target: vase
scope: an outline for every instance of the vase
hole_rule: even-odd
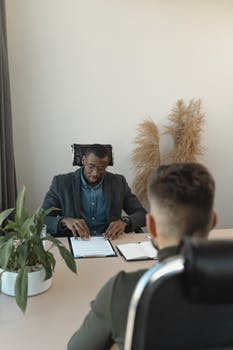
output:
[[[48,289],[49,289],[52,283],[52,277],[46,280],[44,280],[45,276],[45,271],[43,267],[42,267],[35,271],[29,272],[28,273],[28,291],[27,295],[30,296],[36,295],[42,293]],[[15,283],[18,273],[9,271],[4,271],[1,278],[2,282],[1,289],[2,293],[12,296],[15,296]],[[0,274],[2,271],[2,269],[0,269]]]

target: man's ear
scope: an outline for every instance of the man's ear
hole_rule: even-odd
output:
[[[151,234],[152,238],[156,238],[157,237],[156,224],[153,216],[151,215],[153,214],[147,213],[146,216],[146,222],[149,233]]]
[[[217,222],[217,214],[214,212],[213,212],[211,225],[211,229],[212,229],[216,226]]]
[[[86,157],[84,156],[82,156],[82,165],[85,165]]]

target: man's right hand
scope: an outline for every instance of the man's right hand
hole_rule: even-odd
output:
[[[70,218],[66,218],[62,219],[61,223],[63,227],[67,227],[72,233],[75,238],[77,238],[79,235],[81,238],[88,239],[90,238],[90,232],[85,220],[81,219],[73,218],[68,217]]]

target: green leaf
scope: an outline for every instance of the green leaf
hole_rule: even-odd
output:
[[[60,245],[63,245],[61,241],[58,239],[48,234],[46,236],[46,240],[50,241],[51,242],[57,247]]]
[[[61,211],[61,208],[53,207],[51,207],[45,210],[43,210],[43,213],[44,217],[51,213],[53,211]]]
[[[16,216],[17,218],[21,218],[23,214],[24,210],[25,202],[25,196],[26,188],[27,187],[23,186],[22,190],[18,193],[16,205]]]
[[[36,245],[34,247],[35,256],[37,257],[37,263],[42,264],[45,270],[45,280],[50,278],[52,275],[53,270],[55,265],[55,259],[53,259],[49,256],[53,254],[51,253],[50,253],[44,250],[44,248],[41,239],[37,236],[38,237],[38,241]]]
[[[57,239],[49,235],[47,235],[46,238],[46,240],[50,241],[58,248],[60,253],[64,260],[67,266],[72,272],[77,273],[77,268],[75,260],[73,256],[67,248]]]
[[[0,213],[0,226],[1,226],[3,222],[10,214],[14,209],[15,208],[9,208],[11,209],[7,209]]]
[[[42,264],[43,264],[44,267],[46,267],[50,264],[49,263],[47,259],[46,252],[44,249],[42,242],[40,242],[42,241],[38,242],[38,244],[34,246],[34,250],[35,254],[37,257],[37,261]]]
[[[12,237],[8,240],[1,246],[0,251],[0,266],[4,271],[7,268],[8,262],[11,256],[13,249],[13,237]]]
[[[16,252],[17,252],[19,265],[22,266],[26,265],[28,257],[29,247],[29,243],[28,241],[24,241],[21,245],[19,245]]]
[[[1,247],[2,245],[3,247],[4,243],[6,243],[11,237],[12,239],[13,235],[12,233],[8,233],[2,236],[0,236],[0,249]]]
[[[34,234],[40,235],[42,230],[43,225],[45,220],[45,217],[51,212],[55,210],[58,211],[59,209],[54,207],[48,208],[50,209],[45,210],[39,206],[31,218],[32,222],[31,227],[31,233]]]
[[[52,277],[52,271],[53,273],[51,266],[49,265],[45,265],[47,266],[43,266],[45,270],[45,280],[46,280]]]
[[[25,265],[19,272],[16,279],[15,286],[15,293],[17,305],[19,306],[23,313],[24,312],[25,312],[27,304],[28,283],[28,275],[27,268]]]
[[[52,269],[53,270],[54,270],[56,263],[56,261],[52,253],[47,251],[46,254],[47,254],[47,258],[49,262]]]
[[[59,251],[65,262],[67,266],[72,272],[77,273],[77,268],[75,260],[70,252],[65,247],[61,245],[62,246],[58,246]]]

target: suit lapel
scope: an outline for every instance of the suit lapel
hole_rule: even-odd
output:
[[[75,214],[77,218],[80,218],[81,216],[81,182],[80,184],[81,178],[80,179],[81,172],[81,168],[79,169],[73,173],[72,184],[72,188],[73,194],[72,192],[73,197],[73,201],[75,209]]]
[[[108,222],[110,222],[111,218],[111,191],[111,184],[110,177],[108,173],[106,173],[104,178],[103,185],[104,191],[104,195],[106,203],[107,219]]]

